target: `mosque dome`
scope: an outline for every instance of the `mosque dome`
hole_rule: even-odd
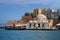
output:
[[[44,15],[42,14],[38,14],[40,15],[37,15],[37,20],[42,21],[46,21],[47,19],[48,18]]]

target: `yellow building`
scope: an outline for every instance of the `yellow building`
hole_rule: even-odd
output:
[[[49,23],[49,25],[52,29],[54,21],[53,19],[52,19],[48,19]]]
[[[34,15],[33,16],[35,17],[39,14],[44,14],[45,12],[45,10],[43,9],[36,9],[38,8],[34,9]]]

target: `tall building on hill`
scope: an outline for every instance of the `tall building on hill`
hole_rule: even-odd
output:
[[[57,10],[55,10],[48,8],[45,13],[45,14],[49,20],[50,19],[58,20],[58,16],[59,18]]]
[[[33,16],[35,17],[39,14],[44,14],[45,10],[43,9],[36,9],[38,8],[34,9],[34,12]]]
[[[47,9],[46,10],[45,14],[49,20],[51,17],[52,11],[53,10],[49,8]]]

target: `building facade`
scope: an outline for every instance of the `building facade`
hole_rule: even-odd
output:
[[[28,24],[27,29],[50,29],[51,27],[51,25],[50,25],[48,20],[46,16],[42,14],[38,14],[40,15],[37,15],[37,20],[31,20],[26,24]]]
[[[45,10],[43,9],[36,9],[38,8],[34,9],[34,12],[33,16],[35,17],[39,14],[44,14]]]

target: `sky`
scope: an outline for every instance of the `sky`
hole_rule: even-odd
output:
[[[0,23],[6,23],[7,21],[14,20],[20,20],[23,15],[24,17],[24,13],[27,12],[33,12],[33,9],[38,8],[51,8],[56,9],[60,8],[60,0],[0,0]]]

